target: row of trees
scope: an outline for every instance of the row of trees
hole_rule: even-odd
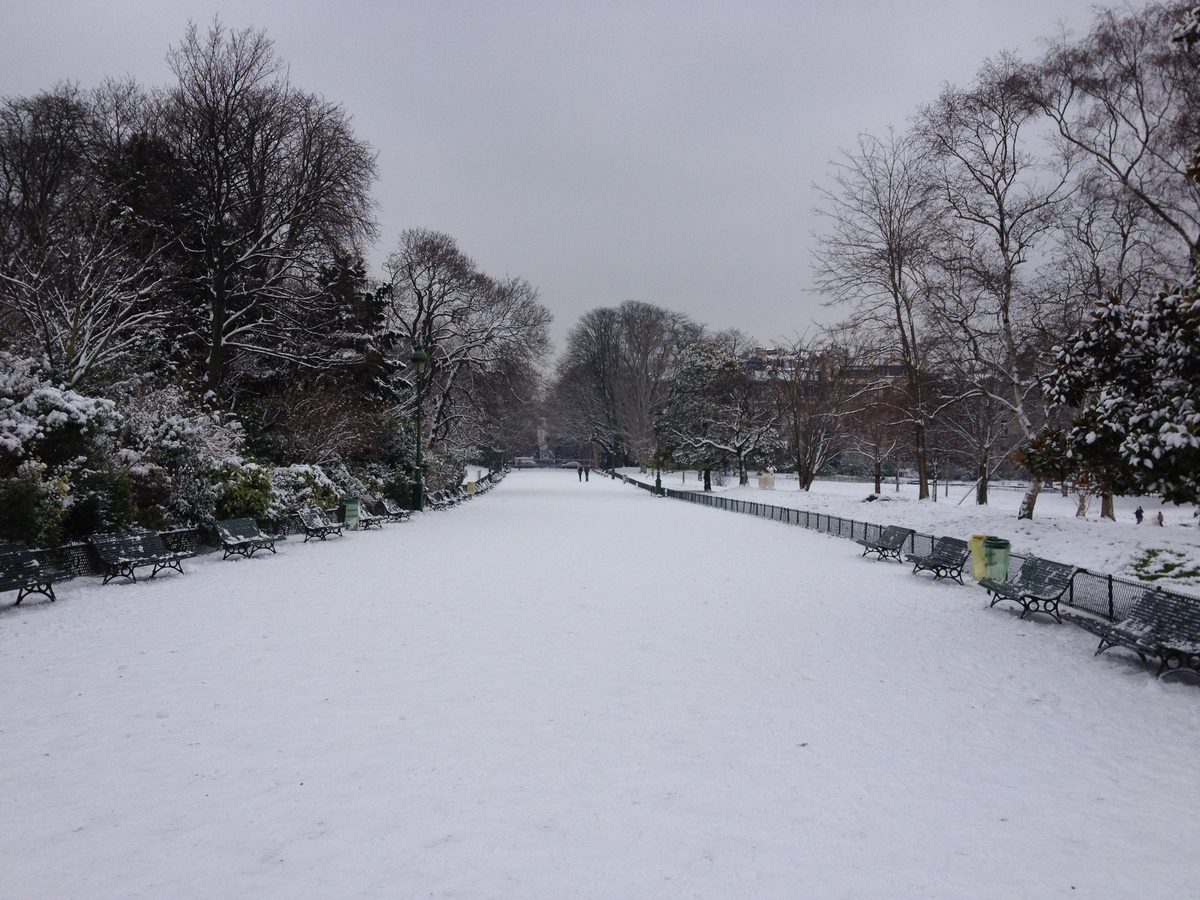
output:
[[[108,507],[88,516],[60,516],[60,538],[140,520],[195,520],[212,515],[223,485],[247,467],[323,466],[341,489],[405,496],[415,478],[417,375],[411,359],[419,346],[429,358],[420,380],[428,479],[457,478],[463,461],[496,452],[529,417],[548,343],[549,314],[528,282],[485,274],[447,235],[414,229],[401,234],[382,274],[371,276],[362,258],[378,234],[372,215],[375,154],[355,133],[345,109],[292,84],[268,37],[259,30],[229,31],[216,21],[206,31],[192,26],[167,57],[174,80],[160,89],[117,80],[90,91],[68,83],[34,96],[0,100],[0,501],[29,515],[6,517],[2,537],[29,538],[32,526],[15,524],[57,506],[73,510],[90,483]]]
[[[827,224],[813,258],[817,284],[830,303],[849,311],[845,320],[818,338],[775,353],[771,365],[756,372],[743,335],[710,335],[683,316],[640,304],[593,310],[571,332],[551,396],[551,413],[564,437],[595,441],[613,454],[647,461],[655,451],[674,464],[700,467],[766,465],[785,447],[805,483],[835,456],[851,451],[878,471],[886,458],[910,459],[924,499],[939,465],[975,473],[977,502],[986,504],[988,480],[1005,466],[1020,465],[1034,480],[1019,515],[1030,517],[1043,482],[1073,483],[1084,497],[1100,494],[1109,516],[1113,491],[1155,490],[1172,499],[1195,498],[1198,390],[1195,281],[1162,292],[1162,284],[1185,282],[1200,260],[1200,193],[1194,156],[1200,120],[1200,86],[1194,52],[1197,14],[1185,7],[1154,3],[1140,9],[1100,10],[1084,36],[1058,35],[1034,63],[1005,54],[988,61],[966,87],[948,86],[901,131],[864,136],[836,162],[830,186],[819,188]]]
[[[1141,9],[1098,10],[1090,32],[1078,39],[1064,33],[1049,42],[1042,58],[1029,64],[1006,54],[985,63],[970,86],[946,88],[914,118],[907,132],[865,137],[839,161],[822,210],[831,223],[816,252],[817,283],[834,301],[852,309],[848,324],[858,340],[903,368],[906,415],[922,496],[928,495],[928,431],[948,407],[972,407],[970,439],[979,458],[982,481],[993,459],[1014,455],[1034,478],[1020,515],[1029,517],[1044,479],[1069,477],[1108,498],[1129,483],[1115,478],[1116,464],[1088,465],[1081,454],[1069,455],[1062,435],[1081,392],[1053,388],[1071,373],[1076,357],[1060,350],[1066,337],[1083,333],[1098,305],[1114,301],[1126,310],[1147,310],[1164,282],[1181,281],[1200,261],[1200,189],[1187,175],[1200,121],[1200,85],[1192,53],[1176,39],[1187,8],[1155,3]]]

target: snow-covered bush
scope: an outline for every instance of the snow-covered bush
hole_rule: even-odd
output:
[[[52,467],[86,454],[91,441],[114,430],[119,419],[112,400],[84,396],[72,390],[66,390],[51,383],[40,362],[0,351],[0,474],[15,472],[18,466],[27,459],[39,459]]]
[[[242,441],[241,423],[194,408],[182,392],[173,387],[160,390],[134,394],[123,399],[124,422],[119,437],[119,458],[128,468],[133,479],[140,517],[153,518],[157,510],[168,520],[193,523],[211,519],[218,499],[212,473],[226,463],[237,463]]]
[[[1200,500],[1200,367],[1197,362],[1200,339],[1200,276],[1194,276],[1186,285],[1160,293],[1145,310],[1134,309],[1115,299],[1098,304],[1082,333],[1057,350],[1058,367],[1048,382],[1049,394],[1056,403],[1077,409],[1068,434],[1067,458],[1086,468],[1107,468],[1116,488],[1138,493],[1157,493],[1176,504]]]
[[[302,507],[315,506],[324,509],[336,505],[339,494],[337,486],[319,466],[293,465],[273,469],[270,474],[271,498],[265,517],[273,521],[282,521],[292,516]]]

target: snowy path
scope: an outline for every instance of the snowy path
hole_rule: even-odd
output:
[[[602,478],[580,486],[573,472],[516,472],[491,494],[449,512],[315,546],[289,542],[276,557],[224,562],[211,556],[148,584],[104,586],[85,578],[63,587],[59,604],[0,610],[0,897],[807,897],[954,898],[1195,896],[1200,879],[1200,693],[1192,683],[1160,683],[1120,654],[1094,659],[1089,635],[984,607],[984,592],[908,575],[908,568],[860,559],[853,544],[781,525],[662,500]]]

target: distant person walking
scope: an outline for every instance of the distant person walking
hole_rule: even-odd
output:
[[[1143,508],[1139,505],[1134,512],[1136,523],[1140,525],[1143,521],[1144,512]]]
[[[583,468],[584,474],[584,481],[586,482],[590,480],[589,475],[590,477],[590,464],[585,463]]]
[[[1164,527],[1164,519],[1163,512],[1159,511],[1156,517],[1155,524],[1160,527]]]
[[[577,464],[577,473],[579,481],[582,482],[584,474],[584,468],[582,464]]]

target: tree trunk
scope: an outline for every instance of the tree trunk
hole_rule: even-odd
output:
[[[704,491],[708,492],[712,490],[711,483],[711,467],[706,467],[703,471],[703,487]]]
[[[881,459],[876,458],[874,462],[874,493],[878,496],[881,492]]]
[[[748,473],[747,468],[745,465],[744,459],[739,458],[738,462],[739,476],[739,485],[744,486],[748,484]]]
[[[1078,518],[1085,518],[1088,505],[1088,495],[1086,491],[1080,491],[1078,495],[1078,502],[1075,516]]]
[[[1109,489],[1104,489],[1101,494],[1101,517],[1116,521],[1113,498],[1113,492]]]
[[[211,343],[207,369],[205,374],[207,390],[215,393],[219,390],[223,376],[223,359],[224,353],[223,334],[225,311],[225,304],[222,296],[218,295],[212,298],[212,302],[210,326],[210,339]]]
[[[1042,486],[1041,478],[1035,477],[1029,490],[1023,498],[1018,513],[1018,519],[1032,519],[1037,498]]]
[[[915,434],[916,462],[919,486],[919,500],[929,499],[929,478],[925,427],[922,422],[915,425]]]
[[[976,485],[976,504],[982,506],[988,505],[988,467],[986,462],[982,462],[979,467],[978,479]]]

